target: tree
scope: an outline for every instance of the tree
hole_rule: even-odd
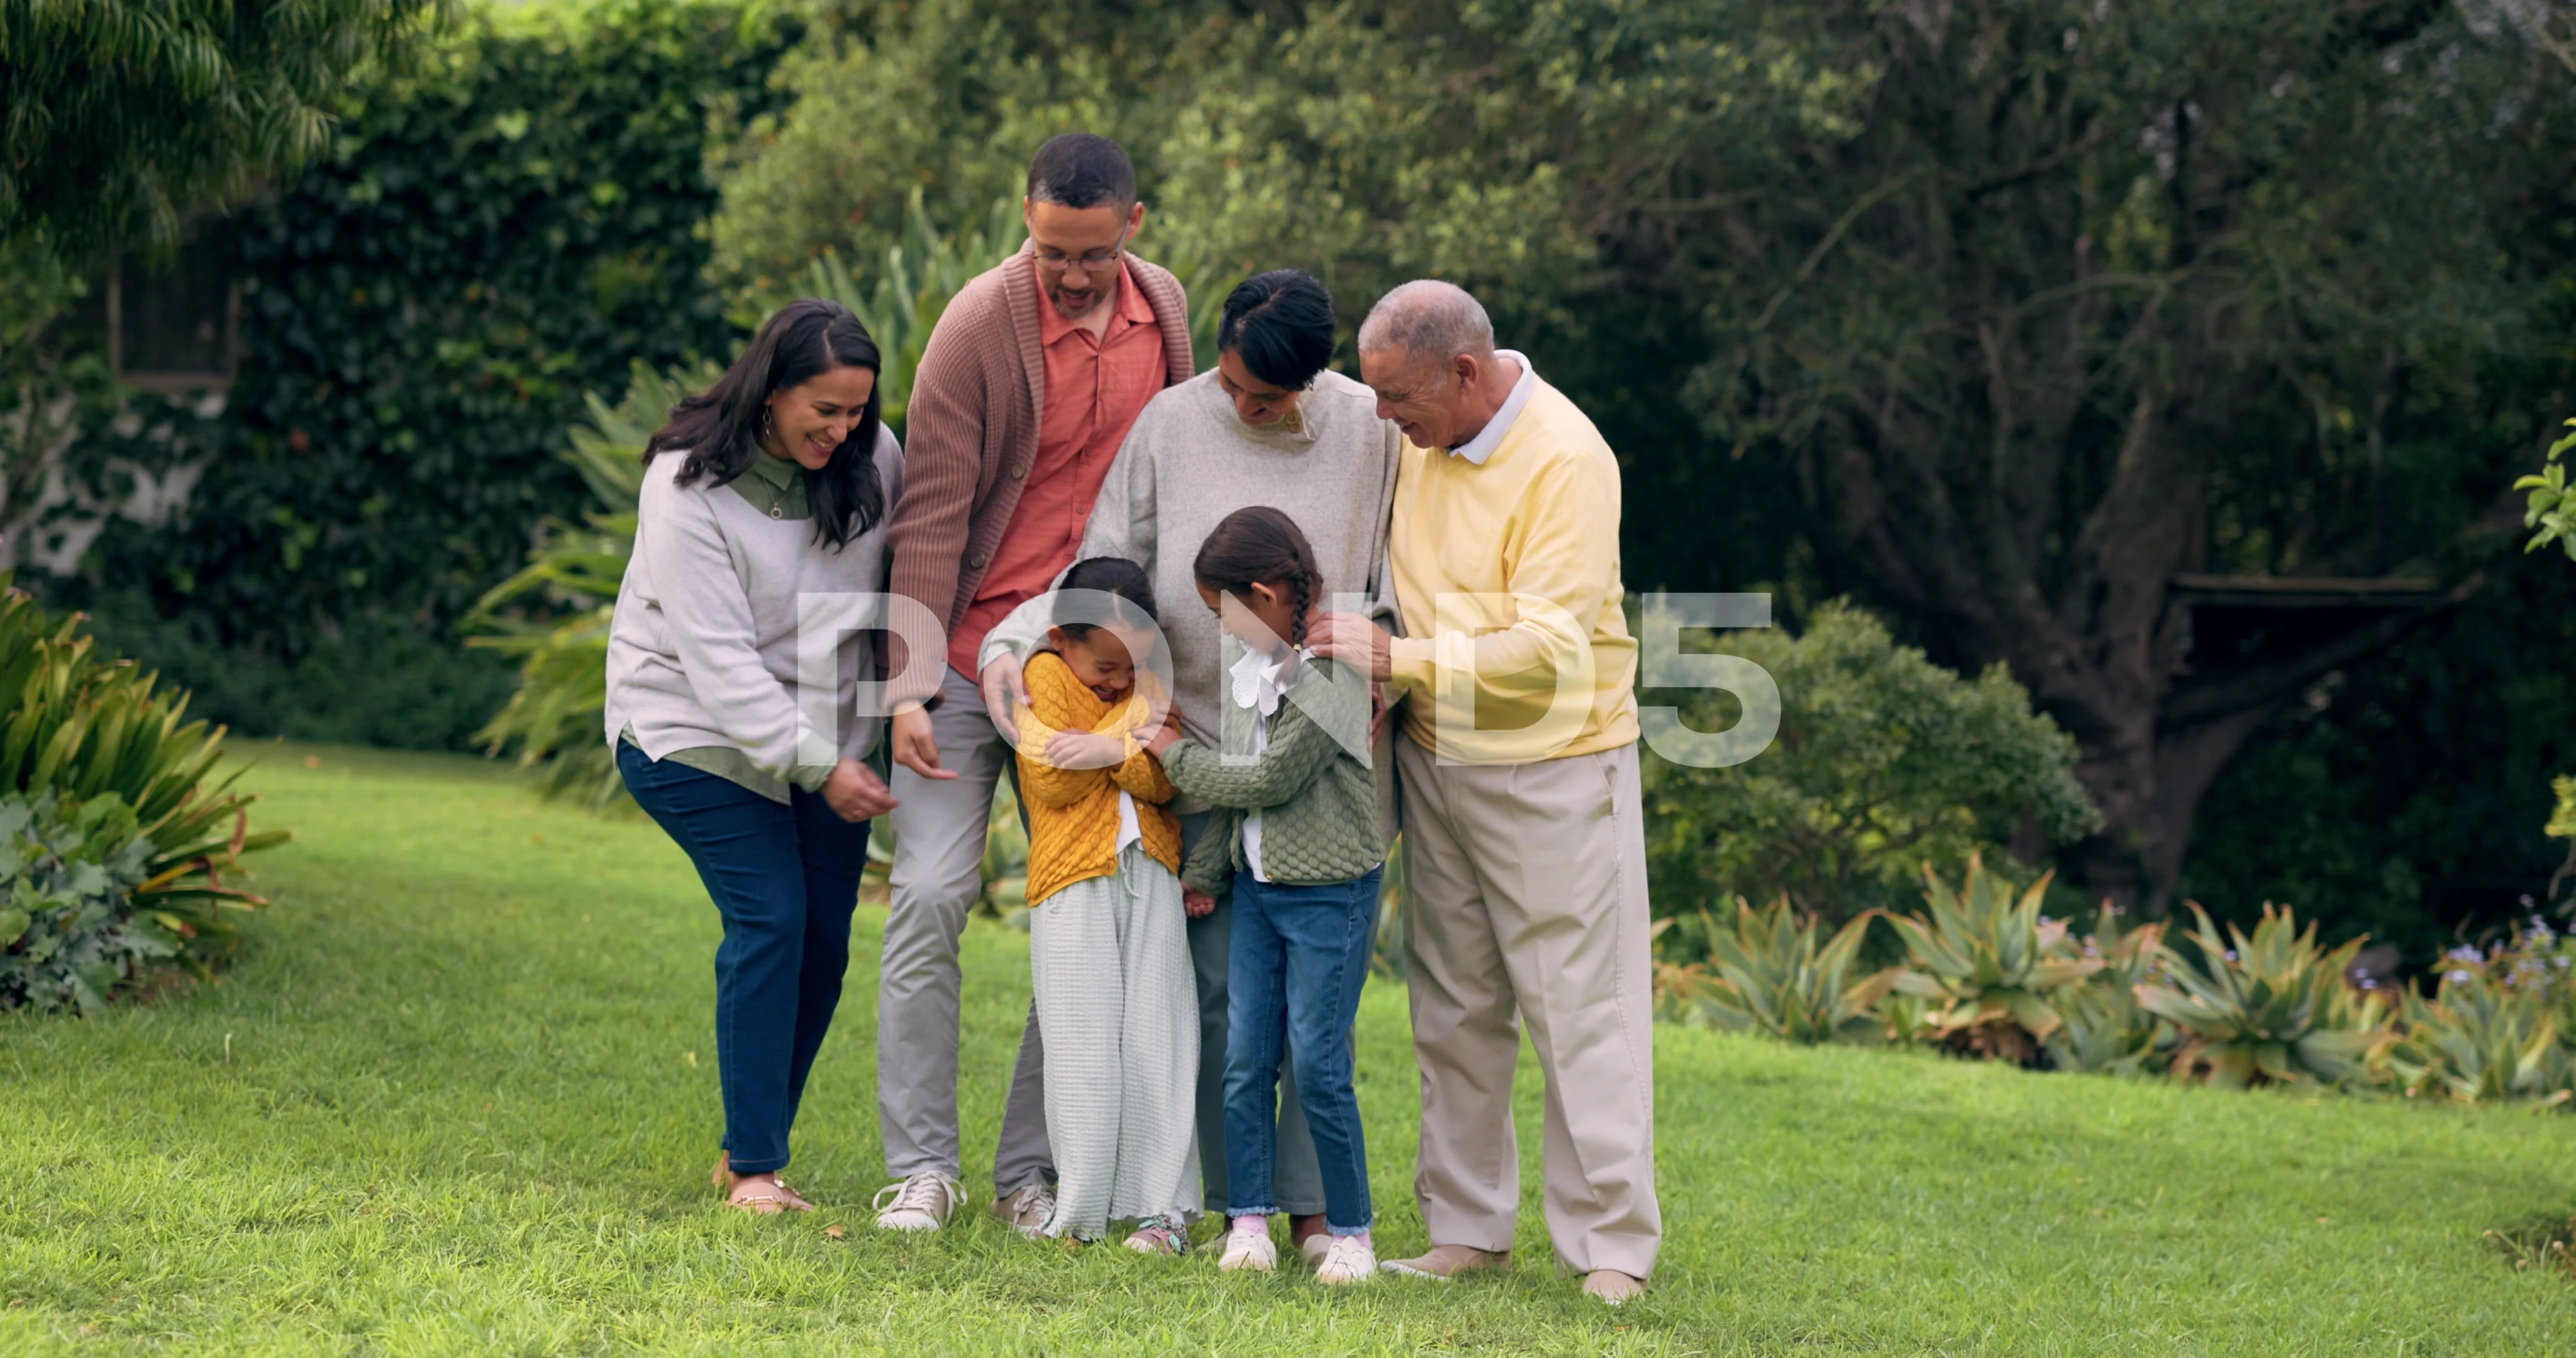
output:
[[[393,48],[445,0],[294,0],[244,5],[225,0],[167,0],[149,5],[107,0],[0,0],[0,242],[34,234],[77,253],[123,237],[165,246],[174,240],[186,212],[240,196],[260,175],[288,167],[327,145],[333,103],[351,75]]]
[[[2258,628],[2239,655],[2194,637],[2177,575],[2434,577],[2438,555],[2502,489],[2498,473],[2435,432],[2466,396],[2474,359],[2507,348],[2518,307],[2493,224],[2535,169],[2524,151],[2532,122],[2565,111],[2564,80],[2511,31],[2431,3],[2106,5],[1946,2],[1812,6],[1812,38],[1876,73],[1859,135],[1790,156],[1767,185],[1680,163],[1675,196],[1708,200],[1703,234],[1660,257],[1712,301],[1714,356],[1695,376],[1695,401],[1731,443],[1794,467],[1828,570],[1904,616],[1956,663],[2006,662],[2079,741],[2107,826],[2076,862],[2085,885],[2164,904],[2179,870],[2201,791],[2257,725],[2320,676],[2383,645],[2410,616],[2400,610],[2309,631]]]

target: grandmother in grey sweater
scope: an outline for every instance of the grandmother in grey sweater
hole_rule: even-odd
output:
[[[1234,656],[1197,590],[1191,563],[1210,530],[1236,510],[1263,504],[1285,512],[1311,542],[1326,582],[1316,605],[1366,613],[1393,593],[1381,581],[1401,434],[1378,417],[1371,389],[1326,367],[1336,347],[1332,298],[1320,282],[1299,270],[1276,270],[1238,285],[1223,307],[1216,368],[1157,394],[1140,415],[1107,475],[1075,558],[1124,557],[1147,569],[1173,665],[1173,706],[1184,734],[1205,747],[1221,747],[1224,712],[1221,677]],[[1201,1064],[1196,1113],[1207,1202],[1229,1202],[1223,1107],[1232,903],[1192,892],[1189,932],[1201,1010]],[[1281,1090],[1275,1190],[1296,1242],[1311,1258],[1324,1248],[1324,1192],[1316,1154],[1290,1077]],[[1021,665],[1043,642],[1050,604],[1042,594],[990,631],[979,658],[981,687],[994,724],[1011,740],[1014,705],[1025,701]],[[1209,825],[1208,806],[1176,797],[1186,850]]]
[[[882,780],[862,761],[878,734],[875,715],[861,713],[862,686],[878,669],[869,641],[885,573],[884,521],[902,486],[901,449],[880,420],[879,349],[846,307],[810,298],[782,308],[714,387],[681,403],[647,446],[635,547],[613,612],[607,668],[605,732],[628,790],[691,858],[721,915],[724,934],[716,955],[716,1044],[726,1127],[714,1178],[732,1208],[762,1214],[813,1207],[778,1179],[802,1088],[837,1007],[871,818],[895,805]]]

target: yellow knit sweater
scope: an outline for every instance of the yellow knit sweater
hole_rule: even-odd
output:
[[[1053,653],[1039,653],[1024,670],[1031,703],[1018,711],[1020,788],[1026,799],[1031,835],[1025,898],[1034,906],[1072,882],[1114,874],[1117,866],[1118,794],[1123,789],[1134,797],[1143,843],[1149,855],[1177,873],[1181,864],[1179,823],[1165,805],[1174,792],[1158,761],[1133,741],[1131,734],[1150,719],[1149,705],[1141,692],[1114,706],[1101,700]],[[1051,767],[1042,755],[1050,737],[1065,728],[1115,735],[1124,739],[1129,756],[1118,767],[1074,770]],[[1150,675],[1139,673],[1139,686],[1153,682]]]
[[[1390,678],[1407,703],[1407,733],[1421,746],[1463,763],[1508,764],[1589,754],[1635,742],[1640,730],[1634,693],[1638,648],[1625,627],[1619,548],[1621,485],[1618,461],[1589,418],[1546,381],[1534,379],[1534,393],[1489,458],[1481,466],[1447,452],[1404,445],[1393,512],[1390,555],[1395,592],[1409,636],[1392,642]]]

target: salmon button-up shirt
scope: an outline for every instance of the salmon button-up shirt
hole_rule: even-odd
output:
[[[1022,603],[1043,592],[1073,559],[1111,464],[1147,402],[1164,387],[1167,373],[1163,331],[1147,298],[1123,259],[1120,285],[1105,332],[1099,336],[1060,315],[1039,290],[1038,304],[1045,387],[1037,453],[1000,545],[950,643],[949,664],[971,678],[987,632]]]

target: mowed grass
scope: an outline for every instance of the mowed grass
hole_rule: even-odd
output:
[[[0,1021],[0,1353],[1180,1353],[2488,1353],[2576,1352],[2576,1283],[2510,1269],[2481,1232],[2576,1209],[2576,1120],[2340,1099],[2234,1095],[1843,1049],[1801,1050],[1693,1031],[1658,1030],[1658,1154],[1669,1241],[1650,1297],[1616,1313],[1586,1303],[1551,1264],[1538,1199],[1537,1079],[1523,1069],[1524,1250],[1511,1273],[1445,1287],[1395,1281],[1329,1294],[1293,1268],[1269,1279],[1219,1275],[1206,1253],[1178,1261],[1022,1242],[977,1210],[933,1238],[880,1235],[865,1210],[881,1171],[873,1096],[874,954],[883,912],[863,908],[847,1000],[804,1109],[791,1178],[827,1207],[811,1217],[752,1219],[719,1210],[705,1181],[720,1121],[709,1017],[716,919],[684,859],[652,826],[542,804],[500,770],[470,760],[253,745],[263,823],[296,827],[300,839],[258,865],[277,906],[254,924],[249,955],[220,985],[93,1020]],[[1373,984],[1361,1015],[1362,1075],[1383,1249],[1425,1243],[1409,1190],[1417,1110],[1401,988]],[[980,1210],[1006,1073],[1027,994],[1025,936],[981,923],[968,932],[964,1128]]]

